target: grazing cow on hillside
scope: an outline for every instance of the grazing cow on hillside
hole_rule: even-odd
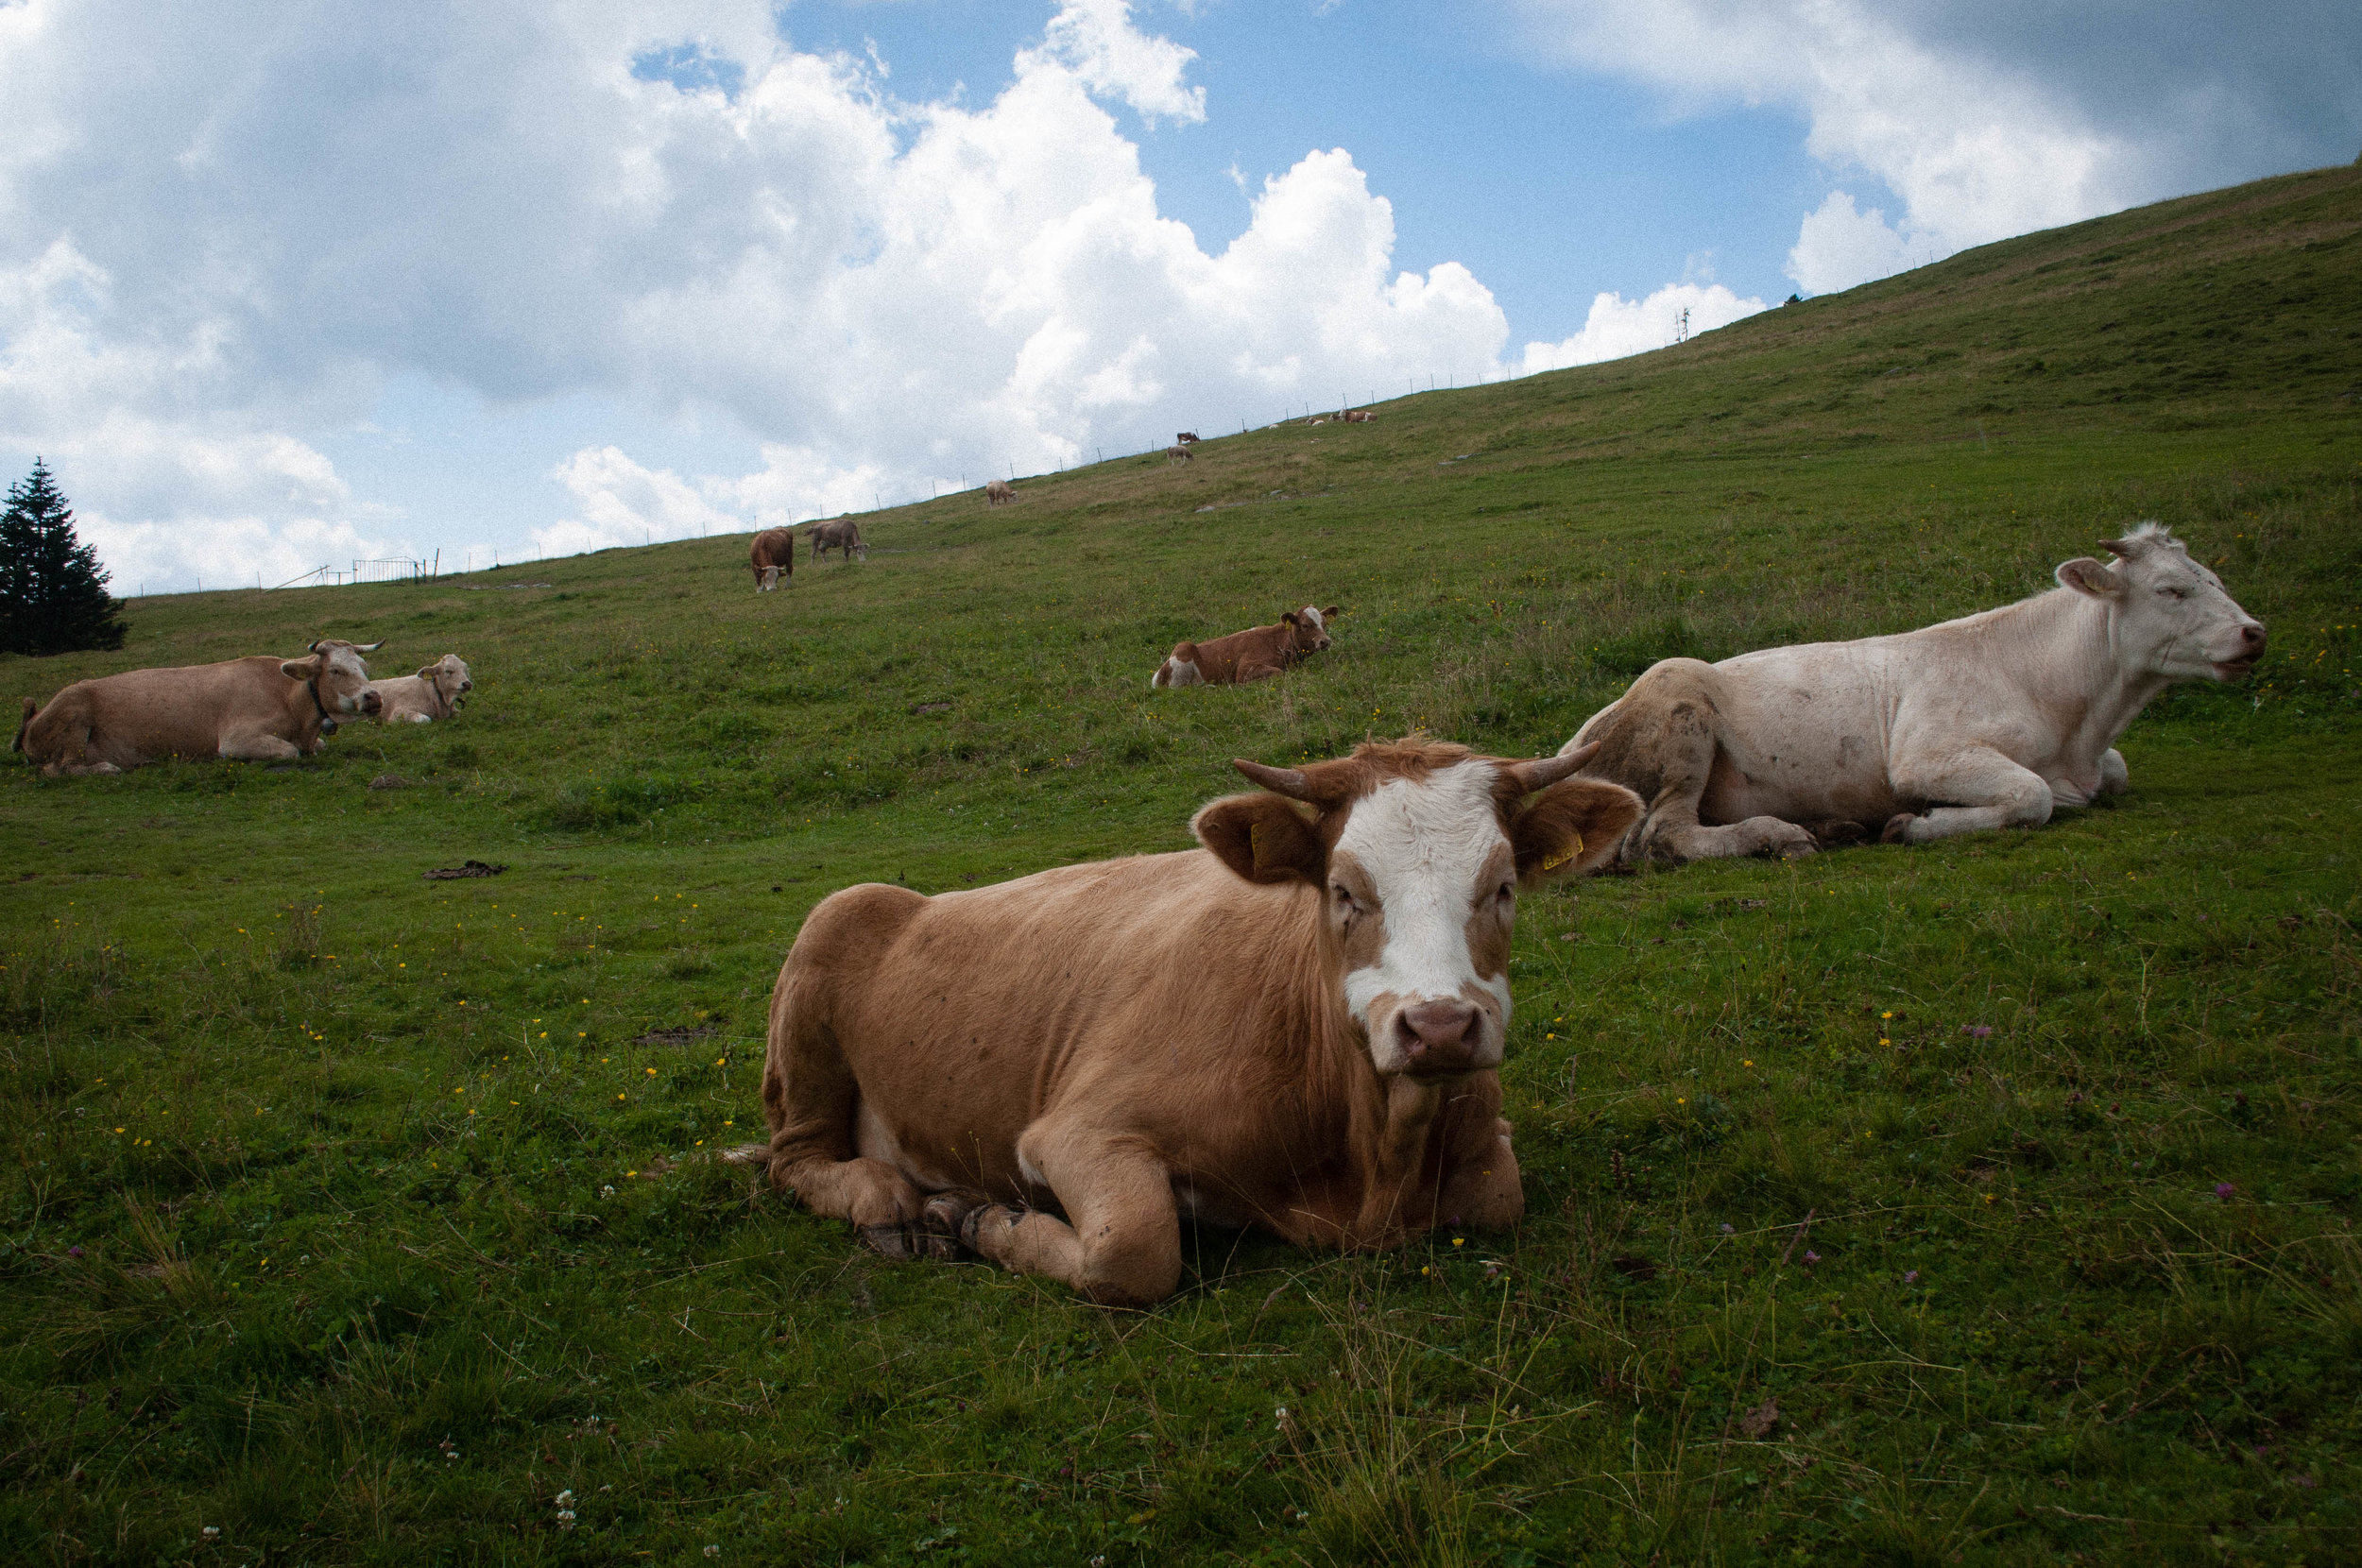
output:
[[[847,518],[810,524],[807,530],[812,537],[812,559],[816,562],[831,548],[840,550],[843,561],[848,563],[857,552],[865,562],[866,547],[856,521]]]
[[[456,654],[446,654],[437,662],[420,667],[415,675],[370,681],[367,690],[376,694],[382,705],[374,716],[385,722],[424,723],[453,718],[463,696],[473,689],[469,666]]]
[[[1190,432],[1179,432],[1176,436],[1176,443],[1185,446],[1198,443],[1200,438],[1196,433]]]
[[[1640,812],[1624,789],[1572,777],[1583,756],[1512,762],[1419,740],[1361,745],[1351,758],[1287,769],[1235,763],[1264,791],[1213,801],[1191,823],[1203,849],[1058,868],[1007,883],[929,897],[897,885],[857,885],[828,897],[806,918],[776,982],[762,1090],[771,1140],[749,1156],[815,1213],[850,1221],[885,1255],[950,1257],[964,1248],[1014,1271],[1049,1276],[1106,1305],[1146,1305],[1172,1292],[1182,1273],[1179,1217],[1224,1227],[1259,1227],[1299,1246],[1391,1248],[1437,1224],[1498,1229],[1520,1219],[1524,1200],[1498,1079],[1511,1011],[1509,958],[1517,887],[1595,867]]]
[[[2247,673],[2266,649],[2266,631],[2162,525],[2148,521],[2104,546],[2118,560],[2072,559],[2056,568],[2057,588],[2011,605],[1904,634],[1756,651],[1712,665],[1686,658],[1661,660],[1583,725],[1566,749],[1598,750],[1585,773],[1633,788],[1650,806],[1624,852],[1670,861],[1766,853],[1792,857],[1875,834],[1886,842],[1919,843],[2005,826],[2040,826],[2058,806],[2079,807],[2128,787],[2127,766],[2113,743],[2150,697],[2179,679],[2232,680]]]
[[[1170,465],[1177,463],[1189,463],[1193,461],[1193,454],[1189,446],[1177,444],[1164,449],[1162,453]]]
[[[782,574],[792,582],[796,539],[791,527],[773,527],[755,534],[750,544],[750,568],[755,578],[758,592],[775,591]]]
[[[986,479],[984,483],[984,505],[997,506],[1005,501],[1016,501],[1018,487],[1004,479]]]
[[[1335,605],[1323,609],[1309,605],[1283,614],[1280,621],[1203,642],[1184,641],[1178,643],[1152,677],[1152,688],[1242,683],[1276,675],[1302,659],[1332,645],[1326,622],[1342,612]]]
[[[29,698],[12,747],[51,776],[115,773],[168,756],[275,761],[317,752],[340,716],[373,715],[381,706],[362,656],[383,646],[325,639],[312,644],[305,657],[289,661],[260,656],[198,666],[142,670],[72,683],[41,708]]]
[[[1348,410],[1340,417],[1345,422],[1371,422],[1378,417],[1374,413],[1362,410]]]

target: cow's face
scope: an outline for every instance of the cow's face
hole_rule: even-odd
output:
[[[2086,557],[2063,563],[2055,573],[2062,585],[2106,604],[2112,611],[2111,641],[2118,656],[2141,673],[2174,679],[2234,680],[2249,673],[2266,650],[2266,628],[2234,602],[2212,570],[2191,558],[2185,547],[2159,524],[2146,521],[2123,538],[2103,545],[2119,559],[2112,566]]]
[[[330,715],[375,715],[383,709],[382,698],[367,688],[370,678],[362,656],[382,646],[382,642],[361,645],[339,639],[323,639],[313,644],[307,658],[282,662],[281,672],[290,679],[314,685],[321,707]]]
[[[1202,842],[1241,876],[1259,882],[1306,881],[1317,888],[1323,940],[1332,955],[1342,1002],[1361,1032],[1378,1073],[1449,1076],[1497,1066],[1502,1058],[1511,1002],[1507,967],[1519,883],[1590,868],[1607,858],[1642,809],[1636,796],[1616,785],[1568,777],[1589,752],[1529,763],[1474,756],[1462,747],[1408,741],[1361,747],[1351,758],[1292,771],[1237,764],[1274,793],[1231,797],[1204,809],[1193,825]],[[1319,815],[1309,818],[1280,795],[1314,805]]]
[[[1332,640],[1327,630],[1327,619],[1340,613],[1338,607],[1333,605],[1324,610],[1310,605],[1282,616],[1283,622],[1292,626],[1294,645],[1300,650],[1308,653],[1325,651],[1330,647]]]
[[[454,654],[445,654],[435,665],[420,671],[420,675],[429,677],[447,702],[455,706],[459,698],[472,690],[471,675],[466,662]]]

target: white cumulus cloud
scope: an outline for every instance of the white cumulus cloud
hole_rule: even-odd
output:
[[[1528,342],[1518,370],[1526,374],[1619,358],[1669,346],[1683,330],[1682,313],[1687,312],[1686,332],[1691,336],[1723,326],[1767,308],[1760,298],[1739,297],[1721,284],[1669,283],[1641,299],[1627,300],[1619,293],[1604,292],[1596,296],[1582,331],[1558,343]]]

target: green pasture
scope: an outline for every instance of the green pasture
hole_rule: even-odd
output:
[[[317,1563],[2315,1563],[2362,1561],[2362,168],[2249,185],[1995,246],[1631,361],[1383,404],[1374,424],[1278,427],[1208,441],[1187,468],[1137,458],[1022,481],[1013,508],[969,493],[864,518],[872,555],[755,595],[741,537],[608,553],[410,585],[137,600],[121,653],[0,661],[9,703],[99,673],[382,637],[381,675],[460,652],[478,690],[451,724],[345,730],[300,767],[184,762],[79,781],[1,768],[0,1559],[29,1562]],[[1507,756],[1547,754],[1653,658],[1900,629],[2009,601],[2141,517],[2169,523],[2270,628],[2271,652],[2250,682],[2169,693],[2124,739],[2132,793],[2031,832],[1591,879],[1524,901],[1507,1088],[1530,1207],[1524,1227],[1346,1259],[1207,1230],[1172,1301],[1122,1315],[980,1266],[889,1265],[709,1154],[758,1134],[762,1018],[776,967],[814,900],[862,879],[941,891],[1087,857],[1182,847],[1194,806],[1241,786],[1227,760],[1320,758],[1414,727]],[[1173,640],[1257,623],[1305,602],[1345,605],[1331,652],[1262,687],[1151,693],[1148,677]],[[424,880],[473,858],[499,878]]]

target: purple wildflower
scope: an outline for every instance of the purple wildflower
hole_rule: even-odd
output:
[[[1907,1270],[1902,1280],[1907,1286],[1915,1284],[1920,1277],[1918,1270]]]
[[[1720,1235],[1729,1236],[1734,1234],[1734,1228],[1729,1222],[1724,1222],[1720,1226]]]
[[[84,1249],[77,1244],[70,1246],[67,1250],[67,1256],[77,1259],[84,1257]]]
[[[1989,1037],[1994,1032],[1990,1025],[1978,1024],[1963,1024],[1960,1030],[1975,1038],[1981,1040]]]
[[[1808,1250],[1804,1254],[1804,1261],[1808,1265],[1817,1264],[1821,1259],[1819,1254],[1815,1252]]]
[[[2221,1182],[2215,1186],[2215,1193],[2218,1200],[2228,1201],[2235,1194],[2236,1190],[2234,1185],[2228,1182]]]

